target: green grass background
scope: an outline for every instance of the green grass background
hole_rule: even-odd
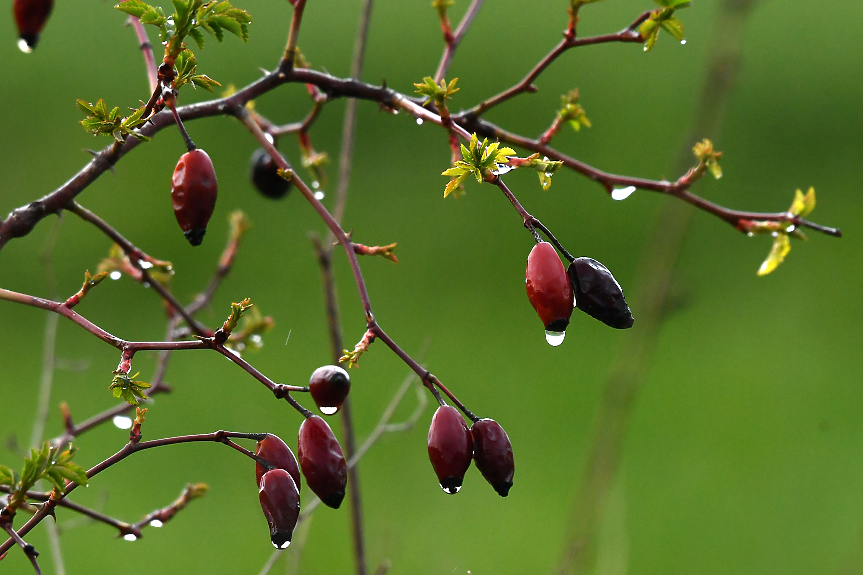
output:
[[[860,185],[863,157],[862,4],[840,0],[759,2],[746,26],[741,70],[716,147],[725,152],[723,180],[699,182],[695,191],[728,207],[769,211],[786,209],[796,188],[816,187],[819,202],[812,219],[844,229],[840,240],[811,233],[809,243],[796,242],[787,262],[765,279],[754,275],[771,242],[765,237],[748,239],[712,216],[698,212],[682,253],[675,285],[687,303],[665,323],[627,435],[622,469],[602,525],[598,574],[822,574],[863,572],[863,354]],[[399,243],[397,267],[378,257],[361,261],[377,319],[405,350],[417,354],[428,339],[427,364],[473,411],[501,422],[512,440],[518,467],[510,497],[501,500],[473,468],[457,497],[443,494],[428,463],[425,440],[431,407],[412,431],[381,438],[360,465],[370,565],[389,558],[393,573],[548,573],[557,562],[605,377],[621,343],[639,330],[616,332],[578,313],[561,348],[549,348],[524,293],[523,269],[532,241],[509,204],[494,189],[469,183],[464,199],[441,199],[449,153],[442,130],[360,103],[355,165],[345,225],[364,244]],[[170,173],[184,146],[176,130],[165,130],[91,185],[78,199],[150,254],[175,263],[174,293],[187,300],[204,287],[224,244],[227,214],[242,207],[254,223],[235,268],[201,318],[214,326],[225,317],[230,302],[248,297],[277,323],[251,362],[278,381],[300,385],[330,357],[319,275],[307,234],[325,228],[298,194],[276,203],[258,196],[247,181],[247,160],[257,145],[238,121],[213,117],[188,124],[192,137],[214,159],[221,189],[205,244],[192,250],[176,227],[169,200]],[[0,67],[5,105],[0,118],[0,210],[3,214],[58,187],[87,161],[86,148],[106,145],[82,132],[76,98],[127,107],[148,96],[141,57],[123,17],[106,2],[59,2],[34,55],[18,53],[11,16],[3,16]],[[195,444],[143,452],[106,471],[72,498],[130,522],[171,501],[187,481],[209,483],[211,492],[161,528],[130,544],[102,524],[65,529],[61,539],[68,573],[257,573],[272,551],[248,460],[216,444]],[[688,45],[664,36],[648,55],[637,45],[594,46],[567,53],[537,83],[541,91],[501,106],[488,117],[528,136],[545,130],[563,93],[577,86],[594,128],[575,134],[565,128],[554,145],[604,170],[670,180],[705,73],[706,47],[719,2],[698,0],[683,13]],[[507,176],[515,193],[574,253],[596,257],[613,270],[632,301],[639,296],[638,258],[663,198],[645,191],[613,203],[597,184],[563,171],[546,194],[531,173]],[[275,432],[294,445],[300,417],[216,353],[175,353],[166,379],[176,390],[152,405],[144,432],[147,438],[227,429]],[[516,82],[561,37],[567,2],[489,0],[457,54],[450,76],[461,78],[454,108],[472,104]],[[442,44],[429,1],[377,0],[373,14],[364,80],[406,91],[436,68]],[[29,441],[40,371],[45,312],[0,301],[0,463],[21,466],[4,438]],[[107,388],[118,353],[68,322],[60,321],[57,356],[87,368],[57,370],[46,434],[61,432],[58,404],[66,400],[78,421],[115,404]],[[289,3],[236,0],[253,15],[250,43],[212,41],[198,54],[201,71],[226,84],[244,85],[275,65],[287,35]],[[157,295],[125,279],[100,285],[77,311],[126,340],[161,339],[165,321]],[[360,2],[309,0],[299,45],[313,66],[346,76]],[[360,439],[370,431],[408,369],[379,342],[352,375],[356,425]],[[51,260],[61,293],[69,296],[108,251],[108,240],[67,213]],[[347,509],[316,511],[299,571],[311,575],[352,571]],[[0,251],[0,286],[49,297],[39,256],[55,218]],[[617,31],[653,4],[646,0],[615,0],[583,9],[582,35]],[[303,86],[287,86],[260,99],[257,109],[278,123],[300,119],[310,106]],[[346,342],[360,340],[365,324],[344,256],[336,256],[336,268]],[[88,468],[120,448],[128,435],[108,424],[80,438],[78,462]],[[338,157],[344,101],[328,104],[311,134],[316,147]],[[19,550],[12,550],[0,572],[25,573],[30,569]],[[43,529],[27,538],[41,550],[44,572],[54,573]],[[154,358],[139,354],[133,368],[150,378]],[[285,137],[280,148],[298,165],[296,143]],[[190,90],[181,95],[185,103],[208,97]],[[459,0],[452,14],[457,19],[468,2]],[[60,509],[60,525],[74,516]]]

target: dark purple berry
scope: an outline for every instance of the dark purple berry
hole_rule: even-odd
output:
[[[458,410],[451,406],[441,406],[436,410],[431,423],[428,435],[428,451],[430,460],[439,480],[440,485],[444,492],[451,494],[457,493],[462,485],[464,476],[471,463],[473,451],[473,442],[470,431]]]
[[[607,268],[599,262],[590,258],[582,257],[576,259],[569,267],[567,271],[575,296],[576,308],[601,321],[611,327],[618,329],[626,329],[633,326],[634,320],[631,312],[625,300],[621,287]]]
[[[513,484],[514,468],[514,461],[512,447],[507,435],[501,426],[492,419],[482,419],[472,425],[471,429],[474,451],[474,461],[483,476],[502,497],[506,497]]]

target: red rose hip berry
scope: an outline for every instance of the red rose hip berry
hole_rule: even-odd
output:
[[[313,415],[305,419],[300,427],[298,446],[299,463],[304,477],[309,488],[328,506],[337,509],[344,498],[347,480],[347,465],[342,451],[333,433],[328,425],[321,417]]]
[[[53,8],[53,0],[13,0],[13,12],[19,35],[18,45],[21,51],[29,53],[35,48],[42,30],[47,22]]]
[[[259,482],[259,497],[262,509],[270,529],[271,540],[274,546],[279,549],[286,549],[290,544],[293,531],[296,526],[300,511],[300,499],[297,485],[289,473],[282,469],[273,469],[265,473]]]
[[[213,164],[205,150],[196,149],[182,155],[173,173],[171,194],[175,215],[181,228],[191,245],[196,246],[201,244],[209,220],[213,213],[217,196],[217,180]]]
[[[471,430],[474,452],[473,456],[476,466],[483,476],[502,497],[506,497],[513,484],[514,468],[514,461],[511,443],[506,433],[498,423],[491,419],[482,419],[472,425]]]
[[[311,376],[309,386],[311,395],[319,409],[325,415],[335,414],[343,404],[348,395],[350,388],[350,377],[346,370],[338,366],[331,365],[321,367],[315,370]]]
[[[297,490],[301,491],[300,473],[297,460],[293,453],[283,440],[272,434],[268,434],[265,438],[257,443],[255,455],[265,460],[275,468],[282,469],[286,471],[290,474],[296,485]],[[263,475],[269,470],[258,461],[256,464],[256,478],[259,485]]]
[[[553,246],[546,242],[539,242],[531,251],[527,260],[526,279],[526,289],[529,300],[539,316],[546,330],[546,338],[549,344],[556,346],[562,344],[574,305],[573,291],[565,270]]]
[[[465,474],[470,465],[473,453],[473,442],[470,431],[458,410],[451,406],[441,406],[436,411],[432,420],[428,436],[428,451],[430,460],[443,491],[449,494],[456,494],[461,488]]]

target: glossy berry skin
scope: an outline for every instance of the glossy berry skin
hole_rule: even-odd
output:
[[[576,259],[568,268],[567,273],[574,290],[577,308],[611,327],[618,329],[626,329],[633,326],[634,320],[631,311],[626,302],[621,287],[611,273],[604,265],[597,261],[586,257]]]
[[[264,196],[273,199],[279,199],[287,195],[292,186],[291,182],[281,177],[278,173],[278,167],[264,148],[258,148],[253,152],[250,162],[250,168],[249,176],[255,188]]]
[[[265,438],[257,443],[255,454],[265,460],[276,468],[282,469],[288,472],[294,480],[297,490],[301,491],[300,473],[296,457],[287,445],[278,437],[268,433]],[[261,463],[256,462],[256,478],[259,484],[263,475],[268,471]]]
[[[274,469],[265,473],[259,482],[259,498],[264,515],[269,525],[272,544],[278,549],[283,549],[288,547],[291,541],[293,531],[296,526],[300,511],[300,498],[297,486],[289,473],[282,469]]]
[[[456,494],[462,486],[464,476],[471,463],[473,452],[473,442],[471,434],[463,418],[456,408],[449,406],[441,406],[436,411],[432,420],[428,436],[428,449],[429,457],[443,491],[449,494]]]
[[[529,300],[535,309],[547,331],[554,332],[564,332],[569,322],[573,309],[573,291],[565,270],[553,246],[546,242],[539,242],[531,251],[527,260],[526,279],[526,287]]]
[[[473,440],[474,451],[473,456],[475,464],[483,476],[502,497],[506,497],[513,484],[514,469],[514,461],[512,448],[509,438],[501,426],[492,419],[483,419],[474,423],[470,429]]]
[[[311,395],[319,409],[326,415],[331,415],[337,412],[347,398],[350,388],[350,377],[346,370],[338,366],[331,365],[318,368],[312,374],[309,385]]]
[[[347,481],[347,467],[345,459],[339,444],[329,426],[321,417],[313,415],[303,421],[299,431],[298,452],[301,469],[309,488],[328,506],[337,509],[344,498]]]
[[[217,196],[217,181],[213,163],[205,151],[198,149],[183,154],[178,162],[173,174],[171,195],[176,218],[181,228],[191,245],[196,246],[201,244],[208,223],[213,213]]]
[[[46,23],[50,15],[53,8],[53,0],[14,0],[13,5],[13,11],[20,38],[19,46],[26,51],[32,51],[38,42],[40,34]]]

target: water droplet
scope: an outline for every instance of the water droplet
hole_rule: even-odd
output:
[[[157,519],[153,519],[149,524],[150,526],[155,528],[159,528],[163,526],[163,522]]]
[[[122,273],[119,271],[114,270],[110,273],[109,277],[113,280],[118,280],[122,277]]]
[[[32,53],[33,50],[27,42],[27,41],[22,38],[20,39],[19,39],[17,44],[19,49],[24,53]]]
[[[325,415],[331,415],[335,414],[338,410],[340,408],[336,407],[326,406],[321,406],[323,407],[319,407],[320,411]]]
[[[285,549],[289,547],[291,543],[291,541],[285,541],[280,546],[273,542],[273,546],[277,549]]]
[[[314,197],[315,199],[320,201],[320,200],[324,199],[325,195],[326,194],[322,191],[318,191],[314,193]]]
[[[142,260],[139,260],[139,264],[142,269],[149,269],[153,268],[153,264],[150,262]]]
[[[747,236],[749,237],[753,237],[754,235],[754,233],[752,232],[747,232]]]
[[[546,172],[544,174],[546,178],[550,178],[554,175],[552,173]]]
[[[645,52],[649,51],[648,50],[648,48],[645,44],[644,49]]]
[[[423,120],[422,118],[417,118],[416,121],[417,125],[422,125],[424,121]]]
[[[513,167],[505,164],[497,164],[497,167],[495,172],[497,175],[501,175],[505,174],[514,169]]]
[[[550,345],[555,347],[560,345],[563,343],[565,336],[565,332],[560,332],[550,331],[546,330],[546,340]]]
[[[254,334],[249,337],[250,341],[256,344],[260,344],[262,341],[262,337],[258,334]]]
[[[636,191],[636,186],[629,186],[625,188],[620,188],[612,190],[611,195],[612,199],[617,201],[621,201],[627,198],[631,195]]]
[[[771,236],[775,238],[776,237],[778,237],[778,232],[775,231],[771,233]]]
[[[129,417],[118,415],[113,418],[113,423],[117,428],[125,430],[132,428],[132,421]]]
[[[127,541],[133,542],[137,540],[138,538],[135,534],[131,533],[127,533],[123,538]]]
[[[681,45],[686,45],[687,43],[686,39],[682,39],[680,42]]]
[[[793,232],[796,228],[796,226],[792,224],[793,225],[788,226],[786,230],[789,233]]]
[[[269,133],[264,133],[265,138],[270,144],[274,144],[274,140],[273,136]]]
[[[442,490],[446,493],[449,494],[455,494],[459,492],[461,488],[461,485],[457,486],[443,487],[445,486],[441,485]]]
[[[313,183],[311,184],[312,188],[317,190],[318,189],[320,188],[320,184],[319,181],[316,180],[311,182]]]

